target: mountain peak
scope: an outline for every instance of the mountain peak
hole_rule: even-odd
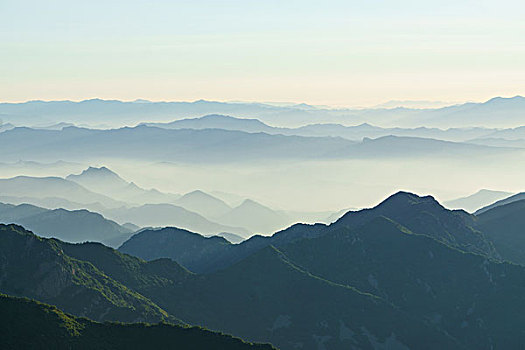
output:
[[[120,188],[127,187],[129,184],[116,173],[104,166],[98,168],[90,166],[79,174],[72,174],[67,176],[66,179],[77,183],[89,189],[92,189],[98,191],[103,191],[110,190],[116,188]]]
[[[374,208],[385,207],[394,207],[398,208],[407,206],[411,206],[421,204],[427,204],[438,207],[442,207],[440,203],[433,197],[429,195],[427,196],[420,196],[416,194],[410,192],[402,191],[398,191],[386,199]]]
[[[119,175],[112,171],[108,168],[104,166],[98,168],[96,167],[89,166],[87,169],[83,170],[81,174],[77,176],[105,176],[120,177]]]
[[[184,194],[182,198],[186,197],[212,197],[212,196],[208,194],[201,190],[197,189],[197,190],[192,191],[185,194]]]
[[[263,208],[268,209],[267,207],[251,199],[245,199],[237,208],[243,207],[250,208]]]

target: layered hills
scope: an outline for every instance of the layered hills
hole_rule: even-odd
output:
[[[58,308],[25,298],[18,298],[0,294],[0,306],[2,313],[0,320],[0,335],[2,347],[6,349],[37,348],[70,349],[99,349],[103,348],[120,349],[132,349],[164,348],[171,347],[189,349],[230,349],[234,350],[249,349],[274,349],[273,346],[247,343],[237,338],[195,327],[183,327],[167,323],[153,324],[137,323],[133,324],[113,323],[98,323],[85,318],[78,318],[63,312]]]
[[[525,322],[525,268],[520,256],[522,217],[525,209],[520,201],[497,207],[477,216],[458,210],[447,210],[432,197],[398,192],[373,208],[349,212],[331,225],[294,225],[269,237],[255,236],[239,244],[232,244],[220,237],[206,238],[193,232],[172,228],[140,231],[121,246],[120,252],[97,243],[72,244],[39,238],[17,226],[2,226],[0,292],[29,297],[56,305],[73,314],[100,320],[119,318],[178,320],[235,335],[252,342],[269,342],[282,349],[293,349],[300,345],[304,349],[390,348],[471,349],[516,348],[525,341],[519,326]],[[55,280],[64,281],[53,297],[45,293],[50,276],[58,276]],[[77,290],[77,306],[70,305],[64,291]],[[101,313],[94,299],[110,308],[108,314]],[[45,267],[54,273],[41,275]],[[49,260],[56,262],[49,267],[44,263]]]
[[[63,209],[57,209],[51,210],[27,204],[15,205],[0,203],[0,222],[5,223],[13,223],[21,225],[43,237],[53,237],[65,241],[75,243],[89,241],[101,242],[109,246],[117,247],[129,238],[133,231],[105,218],[100,214],[84,210],[77,210],[71,211]]]

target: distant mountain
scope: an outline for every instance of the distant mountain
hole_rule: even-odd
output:
[[[475,212],[475,215],[479,215],[489,210],[497,207],[500,206],[508,204],[525,199],[525,192],[522,192],[497,201],[480,209]]]
[[[350,211],[355,211],[355,209],[344,209],[342,210],[341,210],[332,214],[326,218],[323,222],[329,224],[331,224],[335,222],[340,219],[343,215]]]
[[[200,215],[185,209],[179,206],[168,204],[147,204],[142,206],[129,208],[119,208],[106,211],[106,216],[120,223],[125,223],[129,222],[141,227],[152,227],[171,226],[189,230],[203,234],[216,234],[224,232],[231,232],[246,237],[250,232],[246,229],[241,227],[224,225],[211,221]]]
[[[483,145],[493,147],[506,147],[521,148],[525,148],[525,138],[523,139],[510,140],[502,138],[490,138],[479,138],[467,141],[472,144]]]
[[[240,236],[235,234],[226,232],[221,232],[223,233],[218,233],[213,236],[216,236],[221,237],[225,239],[231,243],[236,244],[240,243],[246,239],[246,238]]]
[[[125,204],[101,194],[93,192],[74,182],[58,177],[40,177],[18,176],[17,177],[6,179],[0,179],[0,193],[5,196],[44,198],[59,198],[68,200],[73,199],[76,203],[88,204],[99,203],[103,206],[108,207],[119,207]]]
[[[472,128],[452,128],[444,129],[420,127],[416,128],[384,128],[364,123],[352,126],[345,126],[341,124],[327,123],[306,125],[294,128],[287,128],[270,126],[256,119],[238,118],[221,115],[208,115],[200,118],[191,118],[179,120],[168,123],[144,123],[144,125],[170,129],[216,129],[233,130],[253,133],[262,132],[270,134],[279,134],[291,136],[318,137],[340,137],[351,140],[361,140],[366,137],[373,138],[388,136],[410,137],[433,138],[448,141],[463,142],[474,139],[479,139],[494,134],[497,129],[491,129],[478,127]]]
[[[385,126],[417,127],[421,126],[434,127],[466,127],[479,126],[500,128],[522,126],[525,97],[516,96],[511,98],[496,97],[483,103],[465,103],[441,108],[423,109],[413,109],[388,105],[382,108],[348,109],[319,108],[301,104],[274,105],[261,103],[231,103],[199,100],[192,102],[160,102],[142,103],[95,99],[77,102],[69,101],[31,101],[23,103],[0,103],[0,113],[5,123],[10,122],[19,125],[41,125],[65,122],[78,124],[86,123],[92,126],[103,125],[110,127],[118,127],[126,125],[134,125],[145,121],[170,122],[174,119],[197,117],[212,114],[220,114],[243,118],[256,118],[267,124],[284,127],[295,127],[319,123],[337,123],[345,125],[354,125],[365,122]]]
[[[63,176],[73,172],[80,171],[84,166],[83,164],[72,162],[67,162],[60,160],[55,160],[51,162],[41,162],[22,160],[13,161],[13,159],[12,161],[0,163],[0,171],[2,178],[15,177],[21,175],[42,177],[43,176]]]
[[[266,159],[323,159],[335,152],[355,143],[342,138],[324,137],[309,137],[274,135],[215,129],[194,130],[188,129],[165,129],[143,126],[110,130],[100,130],[69,127],[60,131],[38,130],[26,128],[16,128],[0,134],[0,148],[4,150],[0,156],[0,161],[12,161],[37,158],[48,161],[60,159],[79,161],[88,161],[102,157],[135,160],[161,161],[202,162],[218,163],[239,161],[254,162]],[[25,144],[23,148],[18,147],[16,142],[22,138]]]
[[[453,209],[463,209],[471,213],[494,202],[510,196],[513,193],[501,191],[496,191],[485,189],[483,189],[469,196],[456,199],[444,202],[444,206]]]
[[[144,123],[143,125],[158,127],[169,129],[215,129],[234,130],[255,133],[261,132],[272,133],[274,128],[267,125],[257,119],[237,118],[229,116],[213,114],[215,115],[208,115],[197,118],[177,120],[169,123]]]
[[[35,129],[52,130],[60,130],[66,127],[74,126],[74,124],[72,123],[61,122],[55,124],[43,126],[33,126],[31,127]]]
[[[0,291],[11,295],[27,297],[58,306],[66,312],[100,321],[107,320],[134,322],[146,321],[155,322],[166,319],[176,320],[148,299],[112,279],[91,264],[84,261],[73,259],[63,252],[65,243],[55,240],[40,238],[16,225],[0,225],[0,256],[2,260],[0,267]]]
[[[133,232],[135,232],[141,229],[140,227],[131,223],[125,223],[121,225],[121,226]]]
[[[29,204],[37,206],[48,209],[55,209],[78,210],[86,209],[87,210],[100,213],[104,213],[103,212],[108,209],[98,202],[94,203],[78,203],[64,198],[50,197],[46,197],[38,198],[26,196],[4,196],[0,195],[0,202],[2,202],[16,205],[25,204]]]
[[[181,195],[164,193],[154,189],[146,190],[139,187],[133,183],[128,182],[123,179],[117,174],[106,167],[94,168],[96,167],[90,167],[77,175],[72,174],[67,176],[66,179],[75,182],[92,191],[106,194],[111,197],[126,202],[138,204],[157,203],[172,203],[178,199]]]
[[[219,222],[230,225],[238,225],[246,228],[255,233],[260,233],[265,235],[269,235],[291,223],[290,219],[284,215],[250,199],[247,199],[238,206],[232,209],[220,218]]]
[[[375,106],[374,108],[397,108],[401,107],[410,108],[422,109],[429,108],[440,108],[456,104],[451,102],[437,101],[413,100],[391,100]]]
[[[195,190],[184,195],[174,203],[186,209],[200,214],[208,218],[216,218],[221,216],[225,214],[231,210],[231,207],[223,201],[211,195],[199,190]]]
[[[366,138],[360,143],[351,146],[332,155],[342,158],[357,158],[361,159],[370,158],[418,157],[437,156],[452,158],[457,157],[480,156],[502,154],[508,152],[518,152],[518,150],[480,145],[445,141],[425,138],[409,137],[386,136],[375,139]]]
[[[0,294],[0,306],[2,313],[0,320],[0,336],[4,348],[9,349],[47,348],[52,347],[56,349],[100,349],[104,348],[119,349],[177,348],[205,350],[210,349],[230,349],[234,350],[249,349],[274,349],[270,345],[248,344],[237,338],[195,327],[184,327],[165,323],[153,325],[143,324],[100,323],[66,314],[56,307],[25,298],[18,298]]]
[[[4,124],[0,123],[0,132],[1,132],[15,128],[15,125],[14,125],[10,123],[8,123]]]
[[[21,225],[43,237],[50,237],[57,238],[64,241],[75,243],[89,241],[101,242],[110,246],[117,247],[131,236],[133,231],[123,227],[112,221],[105,219],[102,215],[85,210],[70,211],[63,209],[50,210],[26,204],[22,204],[17,206],[13,205],[0,203],[0,222],[9,224],[10,223]]]
[[[420,125],[439,127],[445,126],[450,127],[482,126],[486,127],[509,128],[520,126],[523,124],[523,119],[525,108],[525,97],[520,96],[516,96],[511,98],[496,97],[482,103],[469,103],[457,105],[429,111],[424,111],[402,119],[402,124],[412,124],[417,123]]]
[[[124,180],[117,174],[112,171],[106,167],[94,168],[96,167],[89,167],[80,174],[78,175],[71,174],[66,177],[67,180],[75,182],[83,186],[96,192],[104,193],[104,192],[113,190],[114,188],[125,187],[130,184]]]
[[[525,126],[520,126],[520,127],[505,129],[497,130],[487,135],[486,134],[486,138],[499,138],[507,140],[524,140],[525,138]]]

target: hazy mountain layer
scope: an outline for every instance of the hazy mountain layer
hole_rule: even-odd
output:
[[[509,192],[488,190],[487,189],[483,189],[469,196],[460,198],[444,202],[444,206],[453,209],[463,209],[468,212],[473,213],[477,210],[490,204],[500,200],[508,197],[513,194]]]
[[[266,123],[278,126],[295,127],[315,123],[337,123],[354,125],[365,122],[385,126],[417,127],[421,126],[438,127],[470,127],[474,126],[497,127],[513,127],[522,126],[525,97],[517,96],[512,98],[497,97],[482,103],[467,103],[433,109],[386,108],[368,109],[336,109],[318,108],[306,105],[296,105],[280,106],[258,103],[229,103],[199,100],[194,102],[163,102],[141,103],[94,99],[79,102],[65,101],[33,101],[22,103],[0,103],[0,113],[4,121],[20,125],[42,125],[63,122],[69,122],[93,125],[114,126],[131,125],[146,121],[171,121],[175,118],[195,117],[210,114],[223,114],[239,117],[257,118]]]
[[[11,161],[21,159],[40,159],[51,161],[60,159],[80,161],[88,161],[92,159],[120,159],[158,161],[175,161],[193,163],[205,162],[212,163],[253,162],[269,160],[360,159],[374,157],[409,157],[438,156],[455,157],[494,154],[507,154],[514,149],[441,141],[432,139],[388,136],[372,140],[368,139],[358,143],[343,138],[327,137],[312,137],[273,135],[262,133],[250,133],[217,129],[192,130],[188,129],[165,129],[143,126],[108,130],[83,129],[74,127],[69,127],[59,131],[37,130],[25,128],[16,128],[0,134],[0,147],[6,151],[0,155],[0,161]],[[23,148],[18,147],[16,141],[22,139],[26,140]]]
[[[497,207],[500,206],[508,204],[525,199],[525,192],[522,192],[497,201],[478,210],[474,213],[477,215],[481,214],[489,210]]]
[[[63,209],[50,210],[26,204],[22,204],[17,206],[9,204],[0,203],[0,222],[5,223],[13,223],[21,225],[30,230],[43,237],[53,237],[68,242],[75,243],[89,241],[101,242],[110,246],[117,247],[131,236],[133,231],[121,226],[110,220],[105,219],[102,215],[85,210],[70,211]]]
[[[248,230],[240,227],[222,225],[211,221],[196,213],[187,210],[181,207],[169,204],[149,204],[138,207],[114,209],[106,211],[106,215],[110,218],[120,223],[130,222],[141,227],[152,227],[173,226],[190,230],[204,234],[215,234],[223,232],[229,232],[240,235],[245,237],[250,234]]]
[[[358,141],[364,138],[374,138],[390,136],[432,138],[449,141],[462,142],[474,139],[479,139],[493,135],[499,135],[495,129],[484,128],[480,127],[470,128],[452,128],[444,129],[420,127],[416,128],[384,128],[375,126],[365,123],[359,125],[349,126],[338,124],[325,123],[321,124],[311,124],[294,128],[273,127],[263,123],[257,119],[243,118],[237,118],[229,116],[219,115],[207,115],[202,117],[184,119],[166,123],[144,123],[144,125],[164,128],[169,129],[218,129],[242,131],[253,133],[262,132],[270,134],[276,134],[302,136],[309,137],[340,137],[351,140]]]
[[[74,182],[58,177],[40,177],[18,176],[17,177],[6,179],[0,179],[0,193],[4,196],[25,197],[48,198],[59,198],[73,201],[78,203],[87,204],[99,203],[101,205],[107,207],[118,207],[125,204],[102,194],[93,192]]]
[[[128,182],[123,179],[117,174],[106,167],[95,168],[90,167],[77,175],[68,175],[66,179],[77,183],[94,192],[102,193],[115,199],[129,203],[141,204],[162,203],[174,203],[181,195],[164,193],[154,189],[146,190],[141,188],[133,183]]]

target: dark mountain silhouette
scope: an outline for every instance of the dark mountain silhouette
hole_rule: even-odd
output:
[[[525,299],[516,295],[516,288],[521,289],[525,277],[523,268],[509,263],[498,263],[486,256],[460,251],[425,235],[415,234],[406,228],[388,219],[379,216],[359,227],[351,228],[343,227],[319,238],[300,240],[281,249],[288,258],[312,274],[339,284],[351,285],[362,291],[377,295],[391,302],[402,310],[427,320],[444,330],[467,348],[476,349],[496,347],[507,348],[519,347],[524,335],[516,333],[511,337],[507,336],[509,320],[519,325],[524,317]],[[489,305],[497,305],[494,309]]]
[[[439,348],[444,346],[457,347],[457,343],[425,322],[417,322],[385,301],[371,294],[367,294],[346,285],[337,284],[317,277],[305,271],[272,246],[268,246],[235,265],[217,273],[191,278],[181,284],[174,284],[169,294],[171,298],[163,301],[167,308],[187,319],[190,323],[202,325],[211,329],[221,329],[252,341],[267,340],[281,349],[293,349],[299,342],[303,349],[318,349],[320,345],[330,349],[366,348],[372,346],[391,348],[399,347],[418,348],[423,338],[428,348]]]
[[[107,304],[101,303],[100,308],[93,305],[93,300],[83,295],[82,290],[90,290],[91,286],[102,288],[104,295],[120,305],[119,311],[124,314],[121,320],[126,320],[126,314],[122,311],[130,301],[114,290],[118,288],[138,298],[153,310],[170,310],[166,318],[175,319],[170,315],[179,314],[188,322],[241,336],[250,341],[264,340],[286,349],[291,348],[300,341],[305,349],[316,349],[320,340],[332,349],[341,349],[353,345],[361,348],[373,345],[420,347],[423,343],[432,348],[453,347],[458,344],[433,326],[405,314],[382,299],[347,286],[336,284],[316,277],[302,270],[273,247],[268,247],[226,270],[206,276],[192,274],[168,259],[155,260],[149,263],[95,243],[79,244],[68,244],[53,240],[40,239],[19,227],[4,226],[0,236],[3,242],[0,246],[0,255],[3,259],[0,288],[10,294],[35,298],[41,301],[53,303],[71,313],[99,319],[113,319],[115,312],[98,314],[96,310],[107,309]],[[50,275],[40,276],[38,271],[51,256],[56,260],[59,276],[82,276],[82,280],[74,279],[70,288],[67,278],[61,277],[65,282],[50,290],[40,287],[49,280]],[[55,298],[48,297],[46,293],[61,293],[64,288],[75,292]],[[330,301],[319,308],[310,301],[320,299]],[[139,321],[142,310],[137,304],[132,313]],[[91,280],[97,276],[106,280],[99,284]],[[73,308],[68,303],[68,296],[76,301]],[[163,309],[157,309],[151,300],[163,305]],[[345,336],[339,337],[342,328]],[[89,267],[91,274],[84,270]]]
[[[496,249],[501,255],[503,259],[519,264],[525,265],[525,200],[523,199],[499,205],[485,211],[477,215],[478,219],[478,226],[482,231],[493,243]]]
[[[222,237],[215,236],[209,237],[204,237],[196,233],[181,229],[175,228],[165,228],[154,230],[143,230],[132,237],[134,238],[125,242],[120,246],[119,251],[132,255],[138,256],[146,260],[154,260],[158,258],[174,258],[175,261],[191,270],[195,264],[210,257],[215,256],[221,253],[224,247],[230,245],[229,241]],[[160,243],[163,247],[158,247]],[[139,251],[139,255],[134,253]]]
[[[374,208],[347,213],[334,223],[330,225],[318,224],[313,225],[297,224],[279,232],[270,237],[255,236],[237,245],[228,245],[221,247],[211,254],[206,254],[203,259],[194,261],[186,267],[198,273],[214,271],[230,265],[269,245],[280,248],[297,240],[322,236],[334,230],[342,227],[353,228],[359,227],[379,217],[385,217],[398,223],[416,233],[426,235],[446,244],[464,251],[477,253],[496,258],[499,256],[490,240],[476,228],[476,217],[462,211],[451,211],[444,208],[432,196],[420,197],[410,193],[400,192],[393,195]],[[178,262],[179,258],[177,254],[166,255],[163,249],[164,242],[157,242],[148,238],[149,234],[145,231],[144,235],[134,235],[127,243],[133,242],[134,249],[127,252],[145,259],[151,259],[163,257],[169,257]],[[174,244],[178,244],[177,236],[168,235]],[[149,248],[147,256],[141,249],[146,244]],[[162,250],[163,254],[158,253]]]
[[[349,212],[340,218],[333,226],[355,228],[368,222],[375,218],[383,216],[400,224],[415,233],[429,236],[448,245],[464,251],[478,253],[492,257],[497,257],[497,253],[491,243],[482,233],[475,229],[476,222],[475,217],[461,210],[453,211],[448,210],[442,206],[431,196],[420,197],[414,194],[405,192],[398,192],[375,207],[354,212]]]
[[[384,347],[475,349],[515,348],[525,341],[518,328],[525,320],[525,266],[508,262],[513,252],[497,249],[506,246],[492,236],[521,226],[520,221],[514,226],[498,226],[497,222],[514,222],[525,209],[518,207],[519,202],[493,209],[494,213],[475,216],[462,211],[447,210],[429,196],[422,197],[400,191],[373,208],[348,213],[332,225],[295,225],[270,237],[256,236],[235,246],[221,238],[205,238],[194,233],[175,229],[142,230],[122,246],[134,247],[133,254],[150,254],[149,259],[157,258],[162,247],[165,258],[147,262],[96,243],[72,244],[51,241],[64,258],[90,265],[109,279],[161,307],[169,316],[212,329],[234,334],[250,341],[270,342],[283,349],[292,349],[299,341],[305,349],[317,349],[320,345],[332,349]],[[28,257],[15,255],[25,244],[15,247],[1,244],[9,254],[3,253],[11,263],[7,269],[8,273]],[[39,279],[15,279],[19,285],[24,281],[33,286]],[[193,274],[171,259],[186,262]],[[492,224],[495,230],[488,233]]]
[[[104,348],[119,349],[177,348],[192,349],[230,349],[234,350],[249,349],[273,349],[271,345],[249,344],[237,338],[195,327],[184,327],[165,323],[152,325],[148,324],[97,323],[84,318],[79,318],[67,314],[55,307],[25,298],[18,298],[0,294],[0,306],[2,313],[0,320],[0,336],[4,348],[9,349],[47,348],[60,349],[100,349]]]
[[[65,243],[52,239],[46,239],[40,238],[19,226],[0,224],[0,256],[2,260],[0,267],[0,291],[11,295],[27,297],[58,306],[67,312],[75,315],[88,317],[94,320],[106,320],[136,322],[142,321],[157,322],[164,319],[176,320],[148,299],[107,276],[90,263],[74,259],[64,254],[63,247]]]

